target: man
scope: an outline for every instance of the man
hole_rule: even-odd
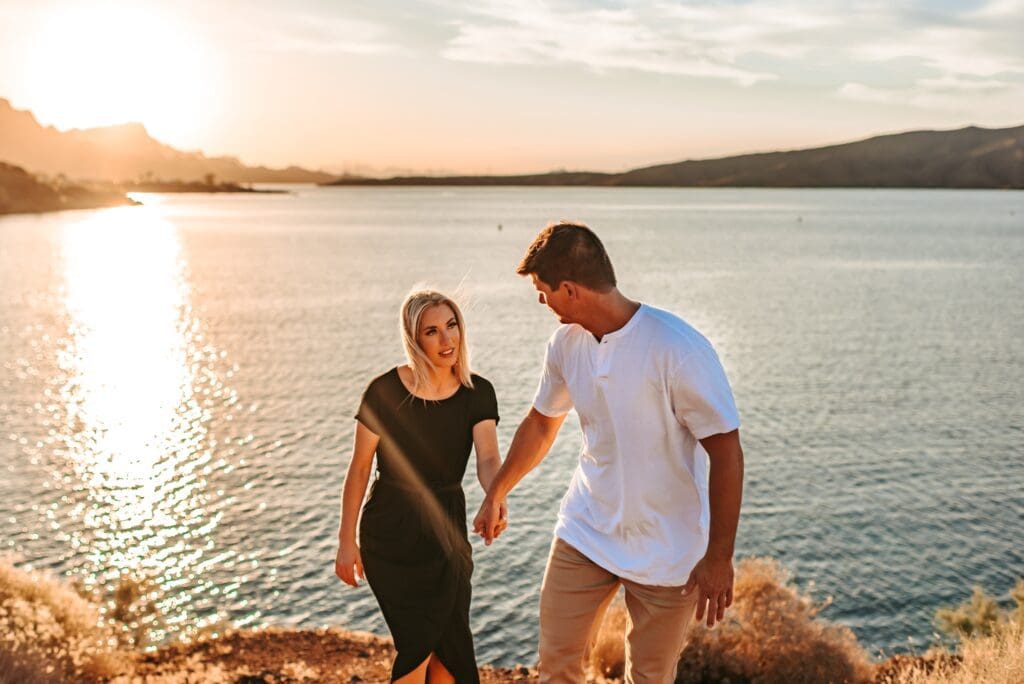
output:
[[[549,225],[533,241],[516,272],[532,279],[540,298],[563,324],[551,337],[533,406],[518,428],[504,464],[491,485],[473,525],[489,545],[502,528],[500,506],[511,489],[545,457],[568,411],[576,408],[584,437],[579,464],[561,505],[541,592],[539,668],[542,682],[579,684],[585,680],[583,662],[604,612],[621,584],[630,621],[626,637],[626,682],[670,683],[693,616],[713,627],[732,603],[733,572],[732,557],[741,501],[743,458],[738,432],[739,420],[730,388],[715,351],[703,336],[675,315],[631,300],[618,291],[613,266],[599,238],[583,224],[561,223]]]

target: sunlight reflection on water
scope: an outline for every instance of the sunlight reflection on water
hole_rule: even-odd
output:
[[[85,585],[103,584],[109,593],[122,578],[159,585],[158,601],[192,572],[208,551],[202,540],[217,526],[218,516],[208,512],[208,485],[201,469],[211,461],[211,450],[206,445],[208,416],[200,404],[200,395],[219,388],[210,379],[204,359],[212,350],[204,348],[189,303],[189,291],[176,228],[153,211],[125,209],[99,213],[65,227],[62,237],[64,301],[68,318],[68,337],[57,358],[63,381],[49,406],[54,419],[58,473],[70,487],[72,525],[67,536],[72,547],[85,549],[85,563],[79,566]],[[160,605],[169,628],[176,620],[171,605]]]

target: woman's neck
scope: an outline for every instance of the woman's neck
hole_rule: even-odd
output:
[[[457,379],[455,375],[454,369],[440,369],[434,368],[429,372],[427,377],[432,389],[443,390],[451,387],[454,380],[457,384]]]
[[[416,396],[426,399],[444,399],[451,395],[460,383],[454,369],[431,369],[428,373],[423,384],[415,386],[416,377],[410,365],[399,367],[401,379],[407,390]]]

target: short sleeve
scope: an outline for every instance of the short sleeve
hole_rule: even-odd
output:
[[[574,406],[563,373],[559,351],[558,338],[558,331],[549,339],[545,352],[544,364],[540,381],[533,403],[533,407],[542,414],[549,417],[557,417],[567,414]]]
[[[733,395],[724,370],[716,353],[711,346],[694,349],[676,364],[669,380],[673,410],[679,422],[687,427],[698,440],[717,434],[727,433],[739,428],[739,418]]]
[[[383,434],[383,428],[381,422],[381,404],[379,386],[379,380],[375,380],[365,389],[356,413],[355,418],[372,432],[379,436]]]
[[[497,423],[499,419],[498,406],[494,386],[486,379],[475,375],[473,380],[474,388],[470,413],[470,425],[474,426],[481,421],[491,419]]]

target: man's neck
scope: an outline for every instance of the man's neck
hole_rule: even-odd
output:
[[[592,313],[585,322],[579,323],[600,341],[606,335],[622,328],[628,323],[641,307],[641,303],[627,298],[614,287],[610,292],[598,294],[593,301]]]

